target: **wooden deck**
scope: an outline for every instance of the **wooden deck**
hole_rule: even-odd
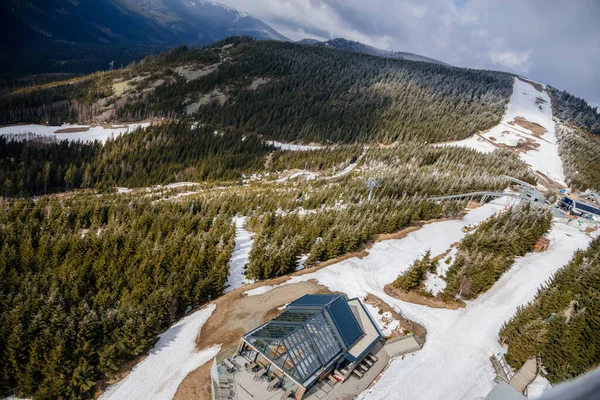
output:
[[[537,358],[533,357],[528,359],[525,363],[514,376],[510,379],[509,383],[511,387],[512,387],[520,393],[524,393],[528,385],[536,378],[538,371],[538,367]]]

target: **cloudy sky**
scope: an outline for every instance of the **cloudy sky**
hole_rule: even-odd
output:
[[[351,0],[216,0],[253,14],[293,40],[309,37],[323,39],[342,37],[386,49],[411,52],[438,59],[456,66],[510,71],[570,92],[589,101],[596,106],[600,104],[600,0]]]

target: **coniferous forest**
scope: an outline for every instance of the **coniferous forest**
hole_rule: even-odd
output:
[[[458,253],[446,275],[447,286],[442,294],[448,298],[467,299],[473,299],[488,290],[512,265],[517,257],[522,256],[533,250],[536,241],[544,235],[550,228],[552,220],[551,214],[546,208],[534,206],[527,204],[512,207],[503,212],[484,221],[475,232],[466,236],[461,240]]]
[[[559,153],[563,162],[564,169],[568,184],[581,191],[594,190],[600,192],[600,173],[598,173],[598,167],[600,164],[600,136],[596,136],[579,128],[568,126],[559,122],[556,126],[556,134],[559,140]]]
[[[228,213],[221,210],[219,205],[198,201],[194,203],[154,202],[140,198],[134,199],[82,197],[61,202],[57,200],[38,200],[13,204],[9,211],[0,214],[0,354],[2,360],[0,374],[0,394],[9,390],[43,399],[68,398],[88,398],[92,396],[97,382],[117,372],[121,364],[149,349],[157,336],[190,307],[196,307],[221,294],[227,277],[227,266],[233,249],[235,229]]]
[[[94,121],[108,111],[106,122],[141,120],[156,117],[179,118],[191,113],[198,121],[220,127],[230,127],[280,140],[333,143],[381,140],[389,142],[415,139],[431,142],[462,139],[477,131],[492,127],[500,121],[511,92],[513,75],[499,72],[462,69],[443,65],[382,58],[321,47],[279,42],[258,42],[243,37],[228,39],[203,49],[191,50],[182,46],[165,55],[152,56],[124,70],[96,74],[88,77],[11,91],[0,98],[0,124],[84,122]],[[215,68],[214,72],[192,79],[187,79],[175,70],[182,65],[190,65],[195,68]],[[129,81],[130,93],[122,95],[117,85]],[[211,93],[218,93],[224,101],[200,100]],[[255,80],[263,80],[261,85],[253,86]]]
[[[576,126],[584,129],[595,135],[600,135],[600,113],[597,107],[592,107],[584,100],[568,93],[549,86],[548,89],[552,97],[553,114],[558,118]]]
[[[0,194],[7,196],[36,195],[77,188],[94,188],[102,191],[119,186],[138,187],[184,181],[196,181],[239,180],[242,174],[262,168],[265,155],[274,149],[253,135],[245,137],[235,132],[218,132],[208,127],[192,128],[189,122],[181,121],[155,125],[107,140],[106,144],[61,141],[57,142],[47,142],[43,140],[11,140],[0,136]]]
[[[408,201],[404,202],[390,201],[378,203],[376,207],[368,204],[360,206],[339,207],[305,215],[295,213],[284,215],[269,213],[252,219],[249,226],[257,235],[251,252],[247,276],[256,279],[267,279],[291,273],[297,269],[299,257],[308,255],[305,265],[311,266],[319,262],[329,260],[344,254],[355,251],[375,234],[390,233],[422,220],[456,216],[464,207],[464,203],[454,202],[438,204]]]
[[[597,367],[600,356],[600,301],[600,239],[596,238],[585,251],[578,251],[569,264],[558,271],[538,292],[533,302],[519,309],[513,318],[505,324],[500,332],[500,339],[508,345],[507,362],[515,368],[519,368],[529,357],[539,356],[544,367],[545,375],[552,383],[558,383],[576,377]]]
[[[224,164],[222,178],[246,169],[259,175],[273,173],[273,167],[265,164],[269,156],[278,169],[308,164],[325,177],[354,161],[362,171],[333,179],[280,182],[261,180],[244,185],[221,181],[219,189],[198,191],[180,199],[176,190],[157,186],[139,190],[143,195],[98,194],[98,188],[132,178],[128,175],[113,175],[113,182],[90,167],[91,190],[80,183],[76,192],[29,200],[9,199],[1,200],[0,231],[0,299],[2,306],[0,337],[0,356],[7,361],[1,368],[0,392],[43,398],[89,398],[99,382],[111,377],[121,365],[150,348],[156,336],[191,307],[198,306],[221,294],[225,284],[235,231],[231,217],[237,214],[249,216],[248,228],[256,235],[247,276],[260,279],[279,276],[296,270],[299,256],[308,255],[307,266],[357,250],[375,234],[391,232],[421,220],[454,216],[463,210],[465,202],[431,203],[425,196],[474,187],[494,189],[507,186],[506,172],[530,180],[526,166],[510,153],[481,154],[469,149],[434,147],[428,150],[421,144],[406,144],[395,154],[388,148],[365,150],[355,146],[340,146],[332,150],[296,152],[274,152],[259,141],[198,130],[199,138],[188,138],[191,164],[212,158],[211,145],[224,147],[214,157],[237,151],[238,146],[251,146],[257,155],[237,170],[237,164]],[[164,155],[151,144],[169,137],[168,131],[182,129],[182,124],[172,123],[149,128],[147,142],[141,130],[106,145],[50,144],[65,153],[43,154],[49,162],[62,166],[78,165],[75,153],[94,167],[106,158],[121,171],[152,154],[157,158],[155,174],[172,164],[171,152],[187,153],[181,144],[162,147]],[[376,170],[382,183],[369,203],[364,178]],[[386,179],[398,168],[414,169],[409,181]],[[161,175],[144,175],[133,184],[160,183]],[[324,152],[334,152],[331,163],[318,162]],[[445,185],[430,178],[444,172],[449,179]],[[206,140],[207,150],[194,149],[195,140]],[[26,148],[24,143],[9,142],[15,147]],[[27,176],[30,167],[16,171]],[[215,163],[206,164],[215,170]]]

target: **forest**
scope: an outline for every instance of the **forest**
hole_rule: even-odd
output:
[[[138,187],[184,181],[214,181],[239,180],[244,173],[262,168],[265,156],[275,149],[253,135],[244,137],[236,132],[222,131],[216,134],[214,129],[206,127],[192,128],[189,122],[182,121],[155,125],[107,140],[104,146],[100,143],[36,140],[22,140],[0,137],[0,193],[6,197],[36,195],[77,188],[93,188],[104,192],[117,186]]]
[[[600,135],[600,113],[596,107],[592,107],[584,100],[572,95],[567,92],[548,86],[549,91],[552,99],[553,112],[554,116],[568,123],[586,130],[596,135]]]
[[[37,399],[89,398],[124,365],[152,347],[157,335],[188,312],[223,294],[235,240],[234,215],[248,216],[247,227],[255,236],[247,270],[247,277],[260,280],[290,274],[301,266],[311,266],[363,248],[377,234],[394,232],[423,220],[460,216],[466,205],[464,201],[433,202],[429,197],[484,190],[501,191],[509,185],[506,174],[535,185],[537,179],[516,153],[502,148],[487,155],[467,148],[437,146],[431,143],[460,139],[499,123],[512,90],[512,74],[454,68],[449,66],[388,59],[293,43],[259,42],[236,36],[202,49],[176,48],[115,71],[10,88],[0,96],[0,124],[91,122],[110,109],[110,122],[165,118],[162,122],[101,143],[57,141],[38,137],[12,139],[0,136],[0,358],[0,395],[16,394]],[[509,344],[509,361],[514,367],[532,354],[544,354],[553,382],[591,368],[590,360],[598,359],[597,343],[589,340],[590,350],[564,334],[586,339],[597,328],[597,269],[599,240],[586,253],[579,253],[502,331]],[[473,299],[490,288],[518,257],[526,254],[549,229],[552,216],[542,208],[519,204],[492,217],[463,239],[446,277],[445,298]],[[576,188],[600,188],[595,166],[598,160],[596,137],[578,131],[577,125],[593,131],[596,117],[574,97],[553,92],[561,118],[572,121],[570,126],[556,124],[568,182]],[[405,291],[418,289],[427,272],[435,269],[429,252],[397,279],[396,286]],[[267,139],[323,144],[325,148],[309,151],[284,151],[268,144]],[[218,65],[214,71],[192,79],[176,71],[182,66],[205,68]],[[281,179],[282,172],[296,169],[311,172],[311,179]],[[574,363],[561,367],[556,349],[567,346]],[[199,183],[193,189],[156,186],[189,181]],[[578,307],[568,321],[560,315],[575,299]],[[216,90],[225,96],[224,102],[200,100]],[[534,347],[520,331],[528,328],[536,339]],[[133,188],[133,194],[114,194],[116,187]],[[376,181],[370,201],[367,180]],[[349,166],[357,167],[347,174],[338,174]],[[198,103],[193,114],[186,107]]]
[[[558,138],[560,156],[563,161],[564,170],[568,184],[579,191],[586,191],[590,189],[600,192],[600,173],[598,173],[598,167],[600,164],[600,136],[593,135],[583,129],[557,122],[555,131]]]
[[[361,164],[361,179],[348,179],[346,186],[340,188],[347,198],[358,200],[364,191],[364,180],[371,176],[379,181],[377,196],[398,199],[405,195],[433,195],[463,193],[475,190],[503,190],[509,182],[503,176],[508,175],[533,183],[535,179],[526,166],[516,155],[507,150],[500,150],[486,155],[473,150],[453,147],[434,147],[421,143],[411,142],[388,147],[375,146],[366,150],[360,145],[347,145],[302,152],[278,151],[254,135],[242,135],[234,130],[219,131],[207,126],[197,127],[186,121],[173,122],[149,126],[109,140],[105,144],[61,141],[54,141],[32,137],[28,139],[0,137],[0,194],[6,197],[33,196],[80,188],[106,192],[118,187],[141,187],[187,181],[204,182],[238,182],[245,176],[262,173],[265,179],[277,178],[280,172],[297,168],[316,172],[324,176],[340,171],[352,163]],[[314,185],[315,189],[330,184],[325,181]]]
[[[512,367],[518,368],[531,356],[540,356],[545,377],[554,384],[579,376],[597,367],[600,356],[600,288],[600,238],[596,238],[585,251],[577,251],[569,264],[562,268],[545,284],[540,288],[534,300],[526,306],[520,308],[508,323],[505,323],[500,332],[500,340],[508,345],[508,351],[505,358]]]
[[[219,102],[201,103],[194,117],[202,122],[220,127],[230,127],[280,140],[331,143],[349,143],[379,140],[388,142],[414,140],[433,142],[462,139],[479,130],[487,129],[500,121],[512,87],[512,75],[499,72],[462,69],[443,65],[382,58],[327,48],[280,42],[258,42],[242,37],[225,40],[203,49],[188,49],[183,45],[161,56],[151,56],[123,70],[96,74],[80,79],[74,84],[70,81],[58,82],[5,93],[0,100],[0,124],[23,123],[90,122],[110,106],[114,117],[109,122],[141,120],[154,117],[180,118],[186,115],[185,107],[217,89],[228,98],[222,106]],[[177,65],[218,66],[215,72],[192,80],[185,79],[175,71]],[[154,87],[141,86],[130,94],[119,97],[113,88],[115,83],[129,80],[135,77],[143,78],[145,82],[161,82]],[[268,83],[253,89],[251,83],[258,78],[268,79]]]
[[[298,261],[301,256],[307,255],[305,266],[312,266],[319,262],[329,260],[344,254],[357,250],[376,234],[391,233],[418,221],[442,217],[453,217],[463,210],[465,204],[460,202],[451,202],[439,204],[424,201],[418,202],[408,200],[404,202],[389,201],[356,205],[332,207],[312,213],[305,214],[295,213],[278,214],[270,213],[254,216],[249,221],[249,228],[256,234],[254,244],[251,250],[247,276],[253,279],[266,279],[284,275],[295,271],[298,267]]]
[[[151,202],[140,197],[133,199],[114,197],[76,196],[62,200],[45,198],[11,205],[10,211],[0,213],[0,356],[2,360],[0,374],[0,394],[16,393],[41,399],[92,398],[98,382],[113,375],[125,361],[129,361],[152,346],[157,335],[187,311],[221,294],[227,277],[229,260],[233,250],[235,228],[228,213],[221,210],[220,205],[197,200],[193,203]]]
[[[481,223],[475,232],[467,235],[461,240],[457,254],[445,277],[447,285],[442,294],[446,299],[474,299],[489,289],[512,265],[517,257],[522,256],[533,250],[536,241],[544,235],[550,228],[552,220],[551,213],[545,208],[528,203],[508,208],[503,212],[488,219]]]

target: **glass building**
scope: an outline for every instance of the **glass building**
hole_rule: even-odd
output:
[[[283,386],[290,387],[296,394],[296,398],[301,398],[303,393],[323,376],[331,372],[342,364],[356,362],[360,356],[364,357],[372,347],[381,337],[380,331],[360,301],[354,299],[352,304],[341,294],[329,294],[327,295],[306,295],[289,304],[282,314],[243,336],[239,349],[241,354],[249,360],[266,369],[268,374],[277,376],[282,380]],[[362,308],[359,312],[351,308],[357,308],[356,304]],[[364,328],[365,321],[360,320],[367,319],[368,329]],[[351,350],[360,346],[359,353]]]

